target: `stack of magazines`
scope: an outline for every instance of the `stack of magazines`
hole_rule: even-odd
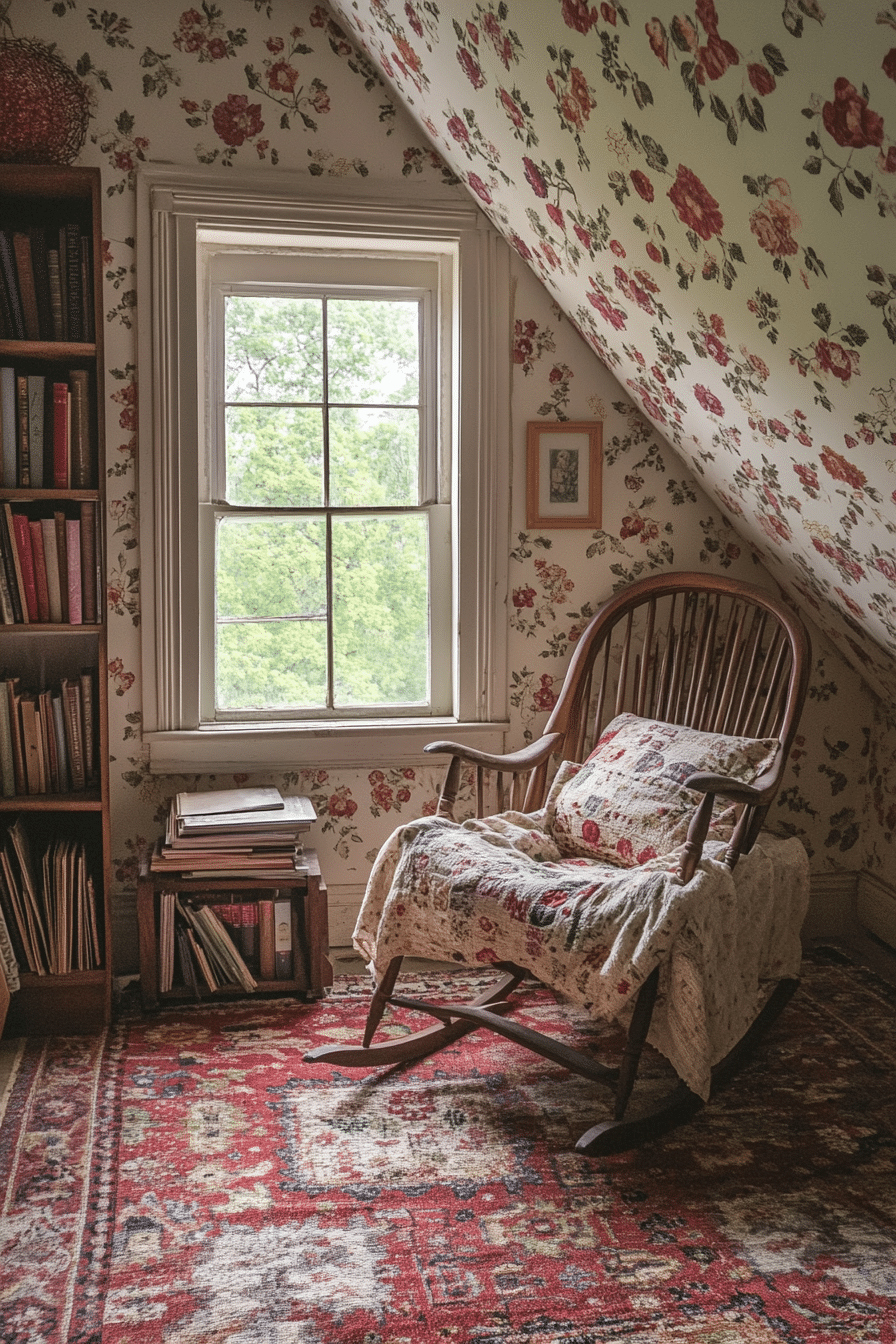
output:
[[[288,883],[296,872],[305,872],[303,838],[316,818],[311,800],[304,796],[283,796],[276,787],[251,787],[200,793],[178,793],[171,802],[164,841],[159,842],[151,860],[151,871],[176,873],[186,878],[243,878]]]

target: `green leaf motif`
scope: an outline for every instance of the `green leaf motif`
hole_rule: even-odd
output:
[[[842,194],[839,184],[839,179],[835,176],[830,185],[828,191],[830,202],[837,211],[842,214],[844,206]]]
[[[827,333],[830,327],[831,319],[831,315],[827,306],[823,303],[818,303],[811,311],[816,324],[823,332]]]
[[[806,160],[803,166],[804,170],[813,175],[820,174],[822,166],[822,158],[813,156]]]

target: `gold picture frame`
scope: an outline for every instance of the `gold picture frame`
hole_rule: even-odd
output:
[[[527,424],[527,527],[532,528],[597,528],[601,527],[602,422],[570,421],[554,422],[534,421]]]

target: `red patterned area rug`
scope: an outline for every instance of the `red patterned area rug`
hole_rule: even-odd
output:
[[[830,1344],[834,1341],[892,1344],[896,1327],[896,1069],[896,991],[833,950],[808,960],[802,988],[742,1074],[688,1126],[649,1148],[597,1161],[571,1151],[577,1134],[608,1111],[604,1093],[494,1036],[480,1032],[420,1064],[368,1074],[301,1062],[308,1046],[358,1037],[366,1010],[367,980],[340,980],[331,1000],[311,1006],[280,1000],[122,1016],[107,1038],[29,1041],[8,1093],[0,1135],[0,1340],[5,1344],[480,1344]],[[551,996],[533,986],[522,1016],[536,1026],[558,1013]],[[566,1009],[560,1014],[569,1038],[588,1038],[590,1025]],[[415,989],[434,996],[445,980],[421,975]]]

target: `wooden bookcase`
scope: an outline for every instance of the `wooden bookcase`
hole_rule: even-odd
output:
[[[290,899],[293,976],[288,979],[259,980],[256,993],[295,994],[305,999],[319,999],[334,979],[329,957],[327,894],[316,852],[305,849],[304,872],[296,872],[292,883],[246,879],[189,879],[176,874],[151,872],[147,858],[142,865],[138,882],[138,911],[141,997],[144,1008],[154,1010],[162,1004],[190,1001],[192,995],[178,976],[171,990],[159,992],[160,946],[160,897],[162,892],[174,892],[188,897],[195,903],[222,904],[256,901],[274,896]],[[213,992],[203,986],[200,997],[205,1001],[232,997],[253,998],[235,986],[226,985]]]
[[[88,279],[80,288],[81,307],[89,315],[70,340],[72,326],[62,332],[66,339],[43,339],[49,332],[43,319],[39,339],[0,339],[0,366],[43,380],[45,396],[54,383],[68,383],[73,372],[86,373],[87,403],[86,463],[77,486],[58,487],[49,450],[43,458],[45,469],[40,489],[1,476],[0,503],[33,520],[57,515],[83,523],[85,504],[95,522],[92,581],[96,611],[86,608],[91,624],[47,620],[0,624],[0,667],[3,677],[19,677],[22,690],[50,690],[90,669],[93,681],[94,780],[84,791],[20,792],[0,798],[0,828],[4,831],[21,814],[33,848],[39,878],[41,855],[47,844],[62,837],[83,843],[95,892],[95,912],[101,963],[100,968],[41,975],[22,969],[20,990],[11,997],[5,1034],[83,1033],[100,1029],[109,1022],[111,1003],[110,839],[107,704],[107,650],[104,590],[103,527],[105,515],[104,384],[102,276],[101,177],[99,169],[0,165],[0,226],[10,233],[38,229],[52,243],[61,225],[76,224],[82,241],[80,254]]]

